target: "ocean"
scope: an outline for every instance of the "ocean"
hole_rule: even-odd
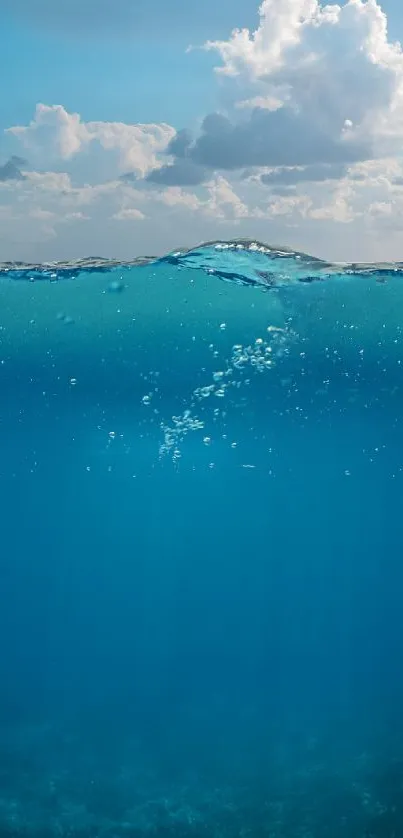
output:
[[[1,540],[0,563],[0,838],[323,838],[401,838],[403,834],[403,333],[403,265],[334,265],[291,250],[236,239],[126,263],[95,258],[61,265],[0,265],[0,468]]]

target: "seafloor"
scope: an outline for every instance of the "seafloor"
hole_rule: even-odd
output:
[[[403,835],[403,759],[397,755],[402,752],[392,735],[386,750],[384,735],[371,752],[360,750],[359,743],[349,744],[333,728],[326,738],[296,734],[282,741],[257,734],[254,742],[244,733],[226,742],[217,731],[215,743],[198,741],[195,732],[185,741],[180,741],[185,732],[173,729],[168,732],[142,729],[141,737],[117,721],[114,727],[100,714],[95,721],[93,716],[65,725],[46,722],[41,726],[9,726],[1,734],[0,759],[0,835],[4,838],[23,836],[31,838],[120,838],[167,837],[258,838],[399,838]]]

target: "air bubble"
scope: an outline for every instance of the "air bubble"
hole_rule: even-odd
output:
[[[290,329],[273,326],[268,326],[267,331],[271,337],[266,340],[261,337],[256,338],[253,343],[248,345],[236,344],[232,346],[230,359],[224,360],[223,369],[213,371],[212,376],[212,382],[197,388],[193,391],[193,398],[199,402],[208,398],[212,395],[218,398],[224,398],[229,387],[233,387],[237,390],[250,384],[252,377],[244,377],[245,372],[262,374],[272,368],[278,359],[288,352],[289,345],[296,336]],[[192,417],[189,410],[180,417],[172,417],[173,426],[162,425],[164,436],[164,441],[160,447],[160,456],[171,454],[174,448],[178,448],[187,433],[204,427],[204,422]],[[213,408],[214,422],[220,414],[223,420],[227,413]],[[214,349],[214,344],[208,344],[214,358],[218,357],[221,353]],[[204,444],[210,444],[210,438],[206,436],[204,440]],[[226,323],[221,323],[220,329],[226,329]],[[232,449],[238,447],[236,442],[231,444]],[[243,467],[255,467],[245,463]],[[231,380],[224,380],[230,376]],[[193,409],[193,400],[191,405]]]
[[[113,280],[109,283],[108,287],[108,291],[114,293],[119,293],[123,291],[125,287],[123,282],[121,281],[123,280]]]
[[[172,416],[173,426],[163,425],[161,426],[164,433],[164,441],[160,447],[159,452],[161,458],[171,453],[174,462],[181,456],[180,445],[186,435],[191,431],[201,430],[204,426],[204,422],[192,416],[190,410],[186,409],[182,416]]]
[[[70,316],[62,312],[57,313],[57,320],[62,322],[66,324],[66,325],[73,324],[74,322],[73,318]]]

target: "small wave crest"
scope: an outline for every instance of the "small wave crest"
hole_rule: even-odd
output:
[[[274,246],[250,239],[234,239],[227,241],[210,241],[188,249],[183,248],[177,249],[162,257],[145,256],[126,261],[93,257],[62,262],[49,262],[41,264],[32,264],[21,262],[10,262],[0,263],[0,277],[33,281],[38,280],[57,281],[63,279],[74,279],[84,273],[111,273],[123,268],[134,269],[152,265],[170,265],[180,268],[201,270],[225,281],[268,288],[295,283],[308,283],[325,280],[339,276],[374,276],[379,283],[397,274],[403,274],[403,262],[383,263],[334,263],[285,247]]]

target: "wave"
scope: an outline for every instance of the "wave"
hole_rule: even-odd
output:
[[[339,276],[373,276],[379,283],[403,273],[403,262],[363,263],[340,263],[330,262],[290,248],[271,245],[255,240],[243,238],[225,241],[219,240],[205,242],[189,249],[178,248],[163,256],[143,256],[128,260],[109,259],[98,257],[88,257],[76,260],[47,262],[38,264],[15,261],[0,263],[0,277],[16,280],[39,280],[56,281],[64,279],[74,279],[83,273],[112,273],[118,270],[141,268],[152,265],[170,265],[180,268],[204,271],[225,281],[268,288],[295,283],[308,283],[327,280]],[[117,282],[116,290],[120,290]]]

